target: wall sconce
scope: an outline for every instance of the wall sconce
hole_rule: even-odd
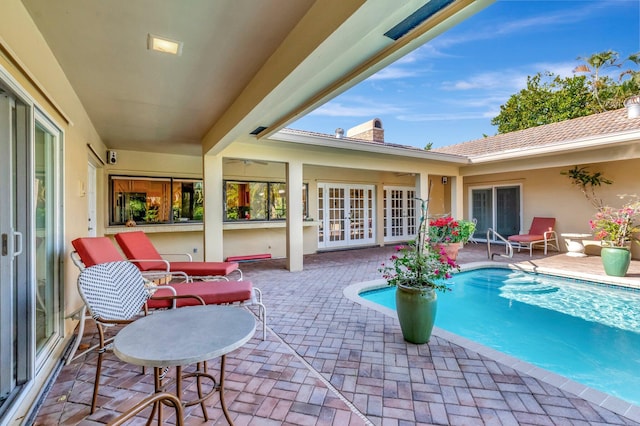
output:
[[[448,177],[446,176],[442,176],[442,184],[445,185],[448,183]]]

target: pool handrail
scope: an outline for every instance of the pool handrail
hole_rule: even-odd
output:
[[[487,249],[488,259],[493,260],[493,255],[498,255],[502,257],[511,258],[513,257],[513,247],[511,243],[505,238],[493,229],[488,227],[486,236],[487,244]],[[491,251],[491,233],[492,235],[505,243],[505,254],[493,253]]]

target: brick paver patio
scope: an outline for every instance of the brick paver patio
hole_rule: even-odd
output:
[[[243,264],[244,275],[263,291],[270,329],[266,341],[262,341],[259,329],[251,341],[227,357],[226,401],[236,425],[481,425],[623,425],[640,424],[640,407],[613,403],[605,395],[601,404],[572,393],[573,388],[543,377],[540,373],[530,375],[501,361],[502,357],[483,355],[460,344],[456,337],[436,332],[427,345],[410,344],[403,341],[397,319],[354,302],[343,295],[343,290],[351,284],[379,279],[378,267],[393,251],[392,246],[312,255],[305,257],[305,271],[292,273],[285,271],[283,259]],[[35,425],[92,425],[106,423],[153,391],[151,374],[142,375],[139,368],[125,364],[109,352],[104,365],[97,412],[89,415],[96,354],[87,355],[63,368],[38,409]],[[529,267],[579,271],[603,275],[600,259],[596,257],[576,259],[558,253],[544,258],[521,253],[514,259]],[[468,245],[459,255],[462,264],[487,259],[485,245]],[[217,394],[207,401],[210,424],[226,424]],[[202,413],[198,405],[185,409],[187,425],[203,425]],[[634,261],[627,277],[640,285],[640,262]],[[94,328],[88,324],[83,343],[91,343]],[[219,360],[208,363],[212,374],[217,375]],[[185,392],[195,392],[193,383]]]

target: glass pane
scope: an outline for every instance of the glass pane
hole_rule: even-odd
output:
[[[486,238],[486,234],[488,229],[493,227],[492,198],[492,191],[491,187],[486,189],[472,189],[472,215],[477,221],[476,229],[473,235],[477,238]]]
[[[203,200],[202,181],[176,179],[173,181],[172,200],[172,222],[202,221],[203,217]]]
[[[53,249],[54,237],[54,219],[55,215],[54,196],[55,187],[54,174],[54,160],[55,138],[42,127],[36,123],[35,134],[35,168],[36,172],[34,186],[36,226],[36,266],[36,349],[38,353],[55,332],[55,298],[56,292],[55,269],[55,254]]]
[[[173,214],[171,182],[169,178],[157,179],[142,179],[115,177],[111,176],[112,198],[111,224],[125,224],[129,221],[133,221],[137,224],[170,223]]]
[[[258,182],[260,183],[250,183],[248,196],[249,204],[249,217],[246,217],[247,219],[262,220],[268,219],[267,209],[268,210],[268,183]]]
[[[287,201],[286,194],[286,183],[271,183],[269,185],[271,197],[270,198],[270,212],[269,219],[286,219],[286,205]]]
[[[502,187],[496,188],[496,231],[505,238],[509,236],[518,234],[520,231],[520,188],[516,186],[514,187]]]

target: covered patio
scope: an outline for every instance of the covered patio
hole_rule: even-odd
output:
[[[378,267],[395,249],[383,247],[315,254],[305,257],[305,271],[287,272],[285,261],[277,259],[243,264],[246,277],[263,290],[267,301],[269,330],[266,341],[262,341],[260,331],[244,346],[227,356],[226,402],[236,425],[343,425],[474,424],[513,425],[592,424],[625,425],[640,424],[640,408],[538,369],[528,370],[523,363],[511,364],[514,360],[494,351],[469,347],[469,341],[437,329],[429,344],[419,346],[404,342],[396,319],[353,302],[342,294],[350,284],[379,279]],[[108,422],[153,391],[152,374],[143,375],[138,367],[125,364],[110,353],[106,356],[97,412],[89,414],[96,354],[87,355],[63,368],[38,408],[34,425],[102,424]],[[552,269],[604,277],[599,257],[574,258],[555,253],[545,257],[538,250],[532,258],[524,251],[510,260],[496,257],[495,262],[513,262],[542,271]],[[469,244],[459,253],[461,264],[487,260],[486,246]],[[217,395],[206,401],[211,424],[226,424]],[[198,405],[185,410],[186,424],[203,425],[202,413]],[[640,288],[640,261],[633,261],[625,280]],[[217,375],[219,359],[208,363],[212,374]],[[83,344],[97,338],[91,334],[93,327],[89,326]],[[194,383],[186,392],[194,392]]]

